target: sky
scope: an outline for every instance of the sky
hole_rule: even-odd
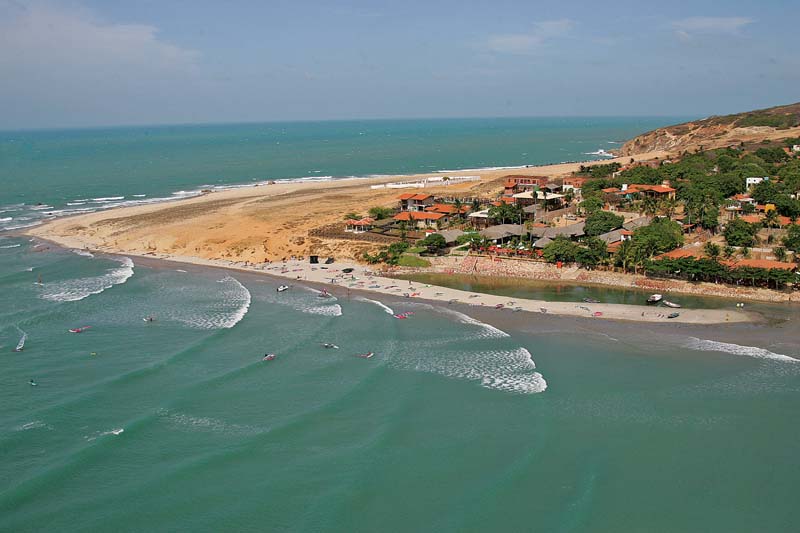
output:
[[[659,1],[571,2],[441,0],[365,1],[239,0],[0,0],[0,129],[109,126],[119,125],[387,118],[533,116],[703,116],[736,112],[800,101],[800,59],[796,23],[800,16],[798,0]]]

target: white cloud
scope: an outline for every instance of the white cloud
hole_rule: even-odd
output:
[[[744,27],[754,22],[754,20],[746,17],[690,17],[672,22],[672,27],[678,37],[682,40],[690,40],[694,35],[713,34],[736,34]]]
[[[568,19],[560,19],[535,23],[531,32],[522,34],[503,34],[491,36],[488,38],[486,45],[489,50],[496,53],[527,54],[535,53],[541,49],[548,41],[566,34],[574,27],[574,22]]]
[[[0,70],[4,79],[0,86],[0,97],[5,104],[11,103],[10,114],[22,113],[22,106],[42,117],[49,115],[60,120],[71,114],[76,115],[83,112],[108,113],[108,119],[133,120],[137,117],[123,117],[125,101],[151,102],[160,99],[167,102],[178,99],[180,90],[190,88],[199,76],[199,53],[162,40],[155,26],[136,24],[120,24],[100,20],[89,10],[73,5],[68,6],[45,1],[35,1],[23,4],[0,1]]]

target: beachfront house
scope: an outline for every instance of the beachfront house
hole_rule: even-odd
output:
[[[356,233],[364,233],[372,230],[374,221],[373,219],[367,217],[361,219],[355,220],[351,219],[345,221],[345,232]]]
[[[527,190],[541,188],[548,184],[549,178],[542,176],[532,176],[510,175],[504,177],[504,196],[512,196],[517,193]]]
[[[431,206],[425,208],[425,212],[428,212],[445,214],[452,217],[459,215],[463,216],[470,212],[471,208],[469,205],[462,205],[458,208],[455,204],[447,203],[436,203]]]
[[[482,210],[473,212],[468,215],[468,219],[472,225],[477,228],[483,228],[488,227],[490,223],[489,209]]]
[[[432,194],[418,193],[405,193],[398,197],[401,211],[424,211],[425,209],[434,205],[434,198]]]
[[[496,244],[504,243],[511,239],[516,237],[519,238],[527,233],[524,225],[506,224],[501,224],[499,225],[491,226],[486,228],[480,232],[480,235]]]
[[[419,211],[404,211],[394,216],[393,220],[399,223],[404,222],[410,226],[422,229],[438,228],[448,224],[450,219],[449,215],[441,213],[435,213]]]

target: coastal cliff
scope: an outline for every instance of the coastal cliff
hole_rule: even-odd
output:
[[[657,129],[638,136],[626,142],[620,149],[620,155],[626,156],[653,151],[666,151],[677,153],[687,150],[691,151],[701,148],[717,148],[741,143],[759,142],[765,140],[776,140],[800,136],[800,103],[723,116],[716,116]]]

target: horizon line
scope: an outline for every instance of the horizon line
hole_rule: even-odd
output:
[[[655,119],[659,118],[680,119],[703,118],[693,114],[683,115],[620,115],[611,114],[607,115],[514,115],[446,117],[384,117],[362,118],[307,119],[265,120],[239,121],[179,122],[149,123],[105,124],[76,126],[52,126],[0,128],[0,133],[42,132],[51,131],[90,130],[100,130],[134,128],[152,128],[185,127],[252,125],[265,124],[285,124],[355,122],[402,121],[465,120],[486,120],[545,119],[581,118],[592,119],[604,118]]]

